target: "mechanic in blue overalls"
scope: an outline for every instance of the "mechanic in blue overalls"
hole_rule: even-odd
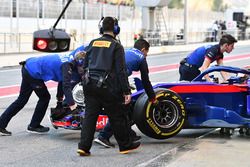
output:
[[[73,99],[71,91],[71,84],[70,86],[72,70],[78,66],[83,64],[84,48],[84,46],[80,46],[76,51],[74,51],[68,55],[51,54],[46,56],[34,57],[29,58],[25,61],[20,63],[22,66],[22,80],[20,89],[20,93],[18,97],[5,111],[0,117],[0,135],[11,135],[11,132],[7,131],[6,128],[10,120],[25,106],[34,90],[39,99],[35,108],[35,110],[30,123],[28,126],[27,131],[33,133],[45,133],[49,131],[49,127],[45,127],[40,124],[45,114],[51,97],[48,91],[47,87],[44,82],[51,80],[58,82],[63,82],[58,86],[60,87],[62,83],[62,89],[58,87],[59,93],[58,91],[57,96],[58,100],[64,94],[68,104],[72,112],[76,109],[76,105]],[[61,89],[64,92],[60,92]]]
[[[80,82],[81,81],[81,77],[83,74],[83,70],[82,66],[84,61],[85,54],[85,50],[88,43],[85,44],[79,47],[66,56],[66,58],[73,58],[78,61],[67,62],[62,65],[62,68],[63,80],[58,83],[57,90],[56,99],[57,97],[57,104],[55,108],[51,108],[51,117],[52,121],[59,120],[61,119],[72,112],[70,111],[78,112],[76,109],[77,106],[73,98],[72,94],[72,90],[76,84]],[[64,98],[65,95],[65,100]]]
[[[148,73],[149,75],[148,65],[146,59],[147,54],[149,50],[150,45],[147,41],[143,39],[140,39],[135,42],[134,47],[125,51],[125,59],[127,68],[127,72],[128,76],[132,75],[133,70],[134,71],[140,71],[141,75],[141,80],[144,88],[151,102],[155,103],[157,102],[155,94],[150,81]],[[98,136],[94,141],[99,144],[107,148],[114,147],[114,144],[109,141],[110,138],[113,134],[113,132],[109,122],[108,122],[102,131],[101,130]],[[132,138],[133,141],[138,141],[141,137],[136,135],[136,134],[131,128],[130,130],[130,134]]]
[[[180,62],[179,70],[180,78],[179,80],[191,81],[198,76],[201,72],[206,70],[210,65],[212,62],[216,61],[218,66],[219,65],[223,65],[224,52],[229,53],[234,49],[234,45],[237,41],[234,37],[228,34],[224,35],[223,35],[219,43],[220,44],[203,46],[198,48],[190,54]],[[227,79],[227,73],[225,72],[221,72],[222,77],[225,82]],[[208,81],[212,81],[211,80],[207,74],[204,78]]]

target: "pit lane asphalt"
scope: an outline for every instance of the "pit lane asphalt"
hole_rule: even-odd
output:
[[[237,128],[234,135],[230,137],[219,134],[219,128],[210,131],[207,133],[199,137],[194,140],[184,144],[176,147],[148,161],[136,166],[137,167],[154,167],[158,166],[165,167],[221,167],[223,166],[232,167],[240,166],[238,167],[249,167],[249,153],[250,145],[249,143],[250,137],[248,136],[239,135]]]
[[[76,154],[77,144],[79,141],[80,135],[80,131],[73,131],[62,129],[54,130],[46,116],[41,124],[51,127],[50,133],[42,135],[30,134],[25,131],[32,115],[37,99],[36,95],[32,95],[27,105],[11,121],[7,129],[13,132],[13,136],[0,136],[0,167],[28,167],[32,166],[41,167],[53,166],[57,167],[66,166],[73,166],[100,167],[98,166],[107,167],[113,166],[126,167],[133,167],[143,163],[180,145],[191,142],[201,135],[206,133],[207,129],[203,130],[197,130],[183,131],[176,137],[166,140],[157,140],[149,138],[140,133],[137,129],[135,129],[142,138],[142,145],[139,149],[128,155],[122,155],[118,153],[117,143],[116,148],[106,149],[94,143],[91,150],[92,154],[90,157],[80,157]],[[0,99],[0,105],[1,103],[0,111],[3,112],[6,107],[13,101],[15,97],[6,98]],[[55,100],[51,100],[50,107],[55,106]],[[55,90],[51,91],[52,99],[55,98]],[[116,143],[112,137],[111,142]]]
[[[191,166],[205,167],[212,166],[248,166],[249,141],[249,137],[242,136],[235,134],[230,139],[219,135],[218,131],[213,131],[210,135],[210,129],[194,130],[184,130],[175,137],[165,140],[155,140],[147,137],[142,134],[142,147],[137,150],[133,153],[129,155],[119,155],[117,146],[113,149],[105,149],[93,143],[92,153],[92,157],[78,157],[75,152],[79,141],[80,132],[61,129],[56,130],[52,128],[48,135],[40,135],[28,134],[25,130],[28,124],[35,105],[37,100],[36,96],[33,95],[26,107],[10,122],[8,129],[13,132],[13,136],[7,137],[0,136],[0,166],[12,166],[16,167],[35,166],[70,166],[74,165],[83,166],[150,166]],[[169,81],[170,78],[174,80],[178,80],[178,71],[176,70],[150,76],[152,81],[164,80]],[[0,99],[0,114],[15,98],[14,96],[8,98]],[[250,63],[245,60],[240,61],[228,62],[230,65],[241,66]],[[172,63],[175,56],[171,55],[171,61],[168,59],[163,62],[160,57],[167,57],[163,55],[158,57],[162,63]],[[55,106],[55,91],[51,91],[52,97],[50,107]],[[43,125],[52,127],[46,117],[43,121]],[[152,60],[149,65],[154,65],[156,60]],[[16,71],[16,76],[20,75],[20,71]],[[234,54],[244,53],[240,50]],[[186,55],[178,52],[177,55],[182,54],[181,57]],[[9,74],[5,78],[11,78]],[[112,142],[116,143],[113,137]],[[16,81],[18,84],[18,77]],[[206,137],[202,135],[207,134]],[[199,138],[200,135],[204,137]]]
[[[142,137],[142,147],[128,155],[122,155],[118,153],[118,147],[111,149],[105,149],[98,145],[94,144],[91,151],[93,156],[89,157],[78,157],[76,151],[80,136],[80,131],[73,131],[62,129],[56,130],[52,128],[50,123],[47,118],[44,119],[42,124],[51,127],[49,134],[45,135],[38,135],[30,134],[25,131],[32,115],[37,99],[36,95],[32,95],[27,105],[11,121],[7,129],[13,132],[13,136],[4,137],[0,135],[0,150],[1,154],[0,159],[0,166],[13,166],[17,167],[30,166],[70,166],[74,165],[83,166],[100,166],[104,167],[109,166],[118,166],[125,167],[129,166],[133,167],[141,164],[167,151],[191,141],[208,131],[207,129],[197,130],[199,131],[189,130],[185,130],[175,137],[167,140],[156,140],[145,136],[135,129]],[[4,85],[18,84],[20,77],[20,68],[15,67],[11,69],[5,69],[0,72],[0,77],[5,81]],[[0,113],[2,113],[6,108],[16,97],[8,97],[4,98],[0,98]],[[52,99],[49,107],[55,106],[55,90],[51,90]],[[7,74],[12,74],[15,79],[14,79]],[[113,137],[110,141],[116,143]]]

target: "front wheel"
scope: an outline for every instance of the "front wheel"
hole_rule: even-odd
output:
[[[185,121],[186,113],[183,101],[179,95],[172,91],[167,89],[161,88],[157,88],[159,89],[155,89],[156,97],[159,102],[156,106],[149,102],[146,94],[141,95],[136,102],[133,113],[133,118],[137,126],[141,132],[150,137],[157,139],[166,139],[176,135],[181,130],[183,126]]]

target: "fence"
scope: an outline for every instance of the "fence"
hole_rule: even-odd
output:
[[[223,34],[229,34],[233,35],[236,39],[241,40],[249,40],[250,38],[250,31],[234,30],[218,31],[217,34],[216,38],[212,30],[206,30],[208,31],[192,32],[188,32],[187,37],[188,35],[187,42],[188,43],[195,43],[208,42],[212,42],[219,41],[219,40]],[[181,32],[172,32],[168,33],[164,32],[160,33],[159,31],[152,31],[150,32],[146,32],[143,37],[151,44],[151,46],[171,45],[178,44],[183,44],[187,41],[184,40],[184,34]]]
[[[11,53],[32,52],[32,32],[40,29],[48,29],[53,25],[60,12],[67,1],[65,0],[27,0],[23,1],[19,0],[0,0],[0,19],[1,25],[0,32],[0,53]],[[120,37],[121,42],[125,47],[129,47],[133,46],[134,40],[134,34],[142,32],[141,25],[141,11],[137,8],[133,8],[126,6],[117,6],[108,4],[96,3],[92,0],[90,4],[83,0],[73,0],[62,19],[59,23],[57,28],[65,29],[66,31],[71,33],[72,37],[71,49],[75,48],[81,44],[99,36],[96,32],[98,23],[102,15],[119,17],[119,24],[122,30]],[[183,37],[183,32],[176,32],[182,30],[184,20],[183,13],[183,9],[171,9],[165,8],[163,13],[165,20],[160,22],[161,27],[161,31],[145,32],[143,35],[150,43],[153,46],[184,43]],[[198,42],[209,41],[213,39],[211,31],[206,31],[206,30],[214,20],[223,19],[223,13],[199,11],[190,11],[189,16],[191,18],[189,23],[188,42],[193,43]],[[239,39],[249,39],[249,32],[236,32],[228,32]]]
[[[17,33],[19,34],[13,33],[0,33],[0,54],[13,53],[33,52],[35,51],[32,49],[33,35],[32,33]],[[100,35],[96,33],[89,33],[87,34],[71,37],[71,50],[74,49],[82,44],[81,39],[83,38],[85,42],[89,42],[94,38],[96,38]],[[120,34],[119,38],[124,47],[132,47],[134,42],[133,35],[134,34],[128,33],[122,33],[124,34]]]
[[[33,34],[31,33],[18,33],[17,35],[14,33],[0,33],[0,54],[11,53],[34,52],[33,48],[32,50]],[[168,45],[181,44],[185,43],[183,33],[162,33],[152,31],[154,32],[147,32],[143,34],[143,38],[145,38],[149,42],[151,46],[157,46]],[[215,41],[212,31],[207,31],[203,32],[188,32],[188,43],[211,42]],[[76,48],[82,44],[82,41],[89,42],[93,39],[99,37],[99,34],[95,33],[84,34],[75,36],[71,36],[71,45],[70,49],[72,50]],[[119,36],[121,42],[124,47],[132,47],[134,43],[134,33],[121,33]],[[228,30],[222,33],[231,34],[240,40],[246,40],[250,39],[250,31],[243,32],[239,30],[237,31],[230,31]],[[222,32],[219,31],[217,37],[217,41],[220,39]],[[241,37],[244,35],[244,38]]]

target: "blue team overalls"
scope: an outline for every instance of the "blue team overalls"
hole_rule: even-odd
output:
[[[12,117],[16,115],[25,105],[28,101],[33,91],[35,92],[39,99],[35,108],[35,110],[30,123],[30,126],[35,128],[39,126],[46,112],[50,99],[50,95],[46,86],[44,82],[51,80],[58,82],[62,81],[62,76],[61,67],[64,62],[70,62],[74,60],[74,55],[71,54],[67,55],[51,54],[53,55],[47,55],[45,56],[28,58],[25,62],[21,69],[22,73],[22,79],[19,96],[5,111],[0,118],[0,128],[5,129]],[[78,48],[83,50],[82,46]]]
[[[200,70],[199,69],[202,65],[205,59],[205,57],[209,58],[211,61],[212,62],[221,58],[223,58],[223,54],[220,51],[220,46],[218,45],[206,45],[208,46],[203,46],[198,48],[190,54],[184,59],[180,62],[179,72],[180,74],[180,81],[182,80],[191,81],[200,74]]]

